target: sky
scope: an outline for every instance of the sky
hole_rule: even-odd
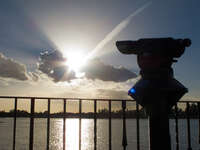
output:
[[[135,55],[124,55],[119,52],[114,43],[119,40],[137,40],[141,38],[171,37],[176,38],[190,38],[192,41],[192,45],[186,49],[182,57],[178,59],[177,63],[173,64],[175,78],[185,85],[190,91],[182,98],[188,100],[199,100],[200,96],[199,92],[200,88],[199,75],[200,77],[199,63],[200,53],[199,49],[200,22],[199,17],[200,11],[199,9],[200,1],[196,0],[123,0],[103,0],[99,1],[91,0],[19,0],[15,1],[9,0],[0,0],[0,18],[1,22],[0,29],[0,95],[5,96],[5,95],[30,96],[67,97],[100,98],[128,98],[127,92],[139,78],[139,70]],[[58,53],[51,59],[58,58],[58,62],[51,64],[46,56],[53,54]],[[56,69],[52,69],[54,65],[60,65]],[[90,58],[85,61],[85,56]]]

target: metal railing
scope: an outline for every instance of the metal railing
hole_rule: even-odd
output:
[[[136,120],[136,133],[137,147],[136,145],[137,150],[140,150],[140,124],[141,110],[138,103],[136,101],[132,100],[109,99],[91,99],[69,98],[61,98],[39,97],[18,97],[4,96],[0,96],[0,100],[5,99],[9,99],[14,100],[14,111],[12,116],[14,121],[13,126],[13,142],[12,149],[15,150],[16,146],[16,122],[18,107],[18,100],[20,99],[30,100],[30,113],[28,117],[30,118],[29,139],[29,150],[33,150],[34,142],[34,119],[38,117],[35,114],[35,102],[38,100],[47,100],[47,112],[43,118],[47,118],[47,133],[46,146],[46,150],[49,150],[50,125],[50,118],[55,117],[50,114],[51,102],[53,100],[63,100],[63,113],[56,116],[63,119],[63,150],[67,149],[65,144],[66,135],[66,118],[68,118],[66,107],[67,105],[66,101],[78,101],[79,105],[79,110],[78,114],[79,122],[79,150],[81,150],[81,134],[82,136],[81,128],[82,122],[81,124],[82,114],[82,102],[87,101],[93,101],[93,106],[94,108],[92,117],[94,122],[94,140],[93,138],[94,146],[94,150],[98,149],[97,148],[97,121],[98,117],[97,106],[97,102],[106,102],[108,107],[107,119],[109,120],[108,123],[108,146],[109,150],[112,150],[112,132],[111,128],[113,115],[112,114],[112,103],[117,102],[121,103],[121,109],[122,111],[120,115],[123,121],[122,145],[124,150],[126,150],[128,144],[127,139],[126,123],[127,115],[127,103],[135,103],[135,108],[136,116],[134,116]],[[176,149],[179,150],[180,148],[179,142],[179,138],[180,131],[178,127],[178,118],[187,118],[187,134],[188,150],[192,150],[191,142],[190,119],[194,117],[199,120],[199,144],[200,142],[200,101],[180,101],[173,109],[169,116],[175,119],[175,123]],[[178,105],[182,104],[186,105],[185,112],[180,112]],[[195,111],[191,109],[192,104],[194,107],[194,103],[197,108],[197,112],[193,112]]]

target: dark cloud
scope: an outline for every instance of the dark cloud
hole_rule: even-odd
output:
[[[121,82],[129,80],[129,79],[137,77],[137,75],[123,67],[116,68],[116,67],[102,63],[99,59],[94,59],[88,61],[87,65],[81,69],[81,72],[84,72],[87,79],[98,79],[104,81],[108,81]],[[71,71],[69,71],[69,69],[65,64],[67,60],[65,59],[60,51],[56,50],[52,52],[45,51],[47,52],[41,53],[39,65],[38,69],[42,72],[46,74],[50,77],[56,82],[63,81],[69,81],[76,78],[75,72]]]
[[[85,74],[88,79],[99,79],[105,81],[111,81],[120,82],[127,81],[129,79],[137,77],[138,76],[134,73],[123,67],[116,68],[116,67],[109,65],[107,65],[102,62],[98,59],[93,59],[88,62],[87,66],[86,66],[81,70],[86,73]]]
[[[0,52],[0,77],[10,78],[14,78],[15,79],[25,81],[23,80],[28,80],[29,78],[28,79],[27,71],[25,65],[22,64],[16,61],[15,61],[12,59],[6,57],[2,54]]]
[[[38,69],[42,72],[46,74],[50,77],[56,82],[63,81],[69,81],[73,79],[75,79],[75,72],[71,71],[70,72],[68,68],[65,64],[65,60],[66,61],[63,57],[60,51],[56,50],[52,52],[45,51],[47,52],[41,53],[40,58],[39,66]]]

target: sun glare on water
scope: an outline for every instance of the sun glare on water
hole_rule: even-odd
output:
[[[76,77],[80,77],[84,76],[84,73],[79,71],[81,70],[80,69],[84,66],[85,66],[87,61],[85,55],[79,51],[67,51],[69,52],[64,52],[63,54],[65,58],[66,56],[66,60],[67,59],[65,64],[69,67],[69,71],[74,71],[76,75]]]

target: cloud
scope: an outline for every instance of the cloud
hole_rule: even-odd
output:
[[[78,98],[76,97],[85,98],[94,98],[117,99],[130,99],[130,96],[128,96],[128,91],[134,84],[138,79],[137,78],[128,80],[129,81],[123,82],[118,82],[108,81],[85,79],[87,78],[83,79],[78,79],[74,80],[70,83],[65,82],[67,83],[66,84],[60,83],[59,84],[57,88],[59,88],[59,90],[55,90],[57,96],[68,97],[68,98],[71,97]]]
[[[8,58],[1,53],[0,54],[0,77],[7,78],[12,78],[18,80],[24,81],[29,79],[25,65],[22,64],[12,59]]]
[[[113,66],[104,64],[99,59],[95,59],[91,60],[91,58],[86,65],[81,70],[81,72],[85,73],[85,77],[88,79],[93,79],[91,80],[98,79],[104,81],[108,81],[121,82],[129,80],[129,79],[137,77],[138,76],[134,73],[123,67],[119,67],[117,68]],[[66,60],[63,56],[61,52],[57,50],[56,50],[52,52],[45,51],[47,52],[41,53],[38,69],[39,70],[53,79],[54,82],[66,81],[70,81],[74,79],[77,79],[76,75],[74,71],[69,71],[69,68],[65,65]]]
[[[37,82],[32,82],[32,80],[27,80],[26,82],[22,82],[20,81],[7,78],[1,78],[0,76],[0,87],[1,89],[0,94],[3,95],[31,96],[46,97],[56,97],[77,98],[104,98],[125,99],[130,98],[127,94],[127,92],[136,81],[137,78],[131,79],[125,82],[104,81],[97,79],[94,80],[85,78],[81,79],[75,79],[70,82],[58,82],[56,83],[51,80],[46,74],[42,73],[41,73]]]
[[[38,72],[28,72],[29,77],[33,80],[31,81],[37,82],[40,78],[40,76]]]
[[[50,52],[46,51],[40,55],[40,60],[39,64],[38,69],[39,70],[53,79],[54,82],[65,81],[69,81],[76,78],[75,76],[75,72],[71,71],[69,71],[69,68],[65,65],[65,61],[66,61],[64,57],[63,57],[61,52],[57,50],[56,50],[52,52]]]
[[[112,99],[126,99],[130,98],[127,93],[127,91],[118,90],[120,91],[109,89],[98,89],[96,93],[96,96],[97,94],[99,98],[100,97]]]
[[[88,62],[87,66],[86,66],[81,70],[86,73],[85,74],[86,78],[91,79],[99,79],[104,81],[108,81],[121,82],[129,80],[129,79],[137,77],[138,76],[134,73],[123,67],[119,67],[117,68],[113,66],[109,65],[107,65],[103,63],[98,59],[93,59]]]

